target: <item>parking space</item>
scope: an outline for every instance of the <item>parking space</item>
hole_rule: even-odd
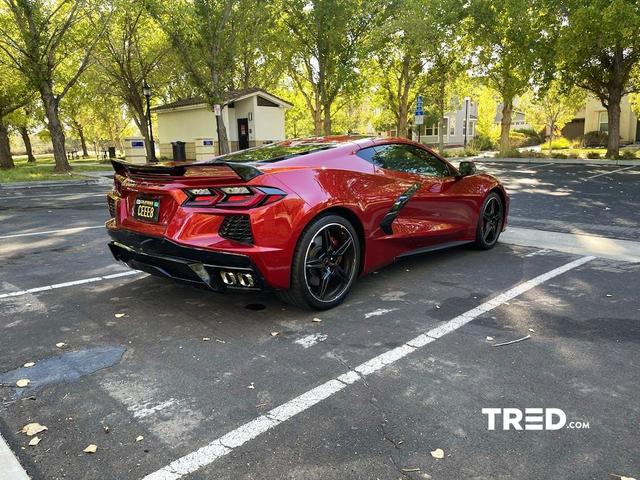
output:
[[[637,296],[640,264],[575,254],[503,243],[483,253],[463,247],[404,260],[361,279],[344,306],[322,313],[302,311],[283,304],[269,294],[221,295],[141,274],[103,278],[127,270],[112,261],[105,247],[106,235],[98,226],[106,219],[102,185],[0,194],[0,296],[0,432],[32,478],[180,478],[260,479],[534,478],[607,478],[640,475],[638,423],[640,312]],[[545,231],[592,234],[633,241],[640,230],[638,210],[640,167],[617,172],[611,167],[485,163],[478,166],[501,176],[512,196],[510,225]],[[589,422],[589,428],[550,431],[488,430],[483,408],[562,408],[569,421]],[[32,421],[47,426],[37,447],[19,430]],[[84,279],[93,281],[30,293],[25,290]],[[25,389],[13,387],[19,377],[33,380]],[[95,455],[82,452],[88,444],[98,445]],[[441,460],[429,454],[439,448],[445,452]]]

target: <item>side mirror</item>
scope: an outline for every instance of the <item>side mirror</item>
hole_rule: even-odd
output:
[[[470,161],[461,161],[458,168],[460,178],[461,177],[463,177],[476,174],[476,167],[474,162]]]

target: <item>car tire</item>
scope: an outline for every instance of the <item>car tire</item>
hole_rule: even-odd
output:
[[[501,196],[494,192],[490,192],[485,199],[479,215],[476,231],[476,237],[474,245],[477,249],[486,250],[493,248],[498,241],[504,222],[504,207]]]
[[[329,214],[314,219],[304,230],[300,236],[294,253],[291,271],[290,289],[278,292],[279,297],[286,302],[305,309],[326,310],[339,305],[349,293],[359,273],[361,258],[360,242],[355,228],[347,219],[339,215]],[[341,249],[345,250],[340,256]]]

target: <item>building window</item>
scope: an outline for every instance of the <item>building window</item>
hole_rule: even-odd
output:
[[[454,136],[455,134],[456,121],[455,118],[451,118],[449,121],[449,136]]]
[[[469,135],[470,137],[474,137],[475,135],[475,124],[476,122],[472,120],[470,120],[469,123]]]
[[[439,134],[439,129],[437,124],[434,124],[426,126],[425,133],[428,136],[438,136]]]
[[[606,111],[601,111],[603,112],[599,112],[599,121],[598,119],[599,127],[599,131],[601,132],[608,133],[608,112]]]
[[[442,121],[444,135],[448,135],[449,127],[449,119],[448,117],[444,117]]]

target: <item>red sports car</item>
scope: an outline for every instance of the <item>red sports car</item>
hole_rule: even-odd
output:
[[[505,226],[510,198],[496,177],[476,173],[474,163],[463,161],[458,169],[429,149],[417,143],[397,138],[326,137],[287,141],[223,155],[208,161],[134,165],[114,160],[114,188],[107,196],[111,219],[105,224],[112,239],[109,246],[115,258],[135,269],[208,287],[214,291],[275,289],[286,301],[305,308],[328,309],[342,302],[358,277],[404,256],[472,242],[481,249],[493,248]]]

